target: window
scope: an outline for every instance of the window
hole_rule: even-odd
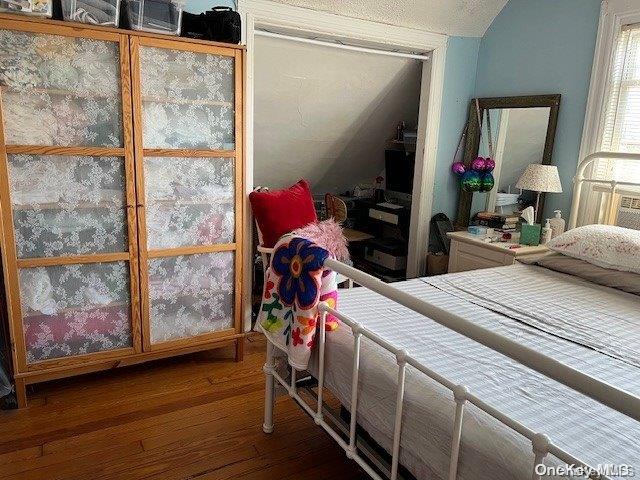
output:
[[[599,150],[640,153],[640,24],[623,26],[616,43],[610,73],[608,93],[600,146]],[[640,162],[636,161],[606,160],[600,160],[595,164],[594,175],[598,178],[609,180],[628,181],[640,181]]]
[[[600,151],[610,151],[640,154],[640,4],[631,8],[629,0],[608,0],[602,3],[599,26],[579,157],[579,162],[590,154]],[[590,164],[585,173],[585,177],[608,182],[598,184],[584,183],[578,203],[572,205],[570,213],[570,225],[583,225],[597,223],[616,224],[640,229],[640,186],[617,184],[613,195],[609,182],[640,183],[640,162],[636,160],[600,159]],[[624,219],[630,216],[634,218],[633,223]]]

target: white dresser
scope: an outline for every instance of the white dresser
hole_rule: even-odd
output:
[[[547,251],[546,246],[527,246],[510,243],[485,243],[482,236],[473,235],[465,231],[446,233],[451,240],[448,272],[450,273],[501,266],[512,265],[517,260],[528,256],[539,255]]]

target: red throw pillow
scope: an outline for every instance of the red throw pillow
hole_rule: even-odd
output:
[[[310,191],[309,184],[306,180],[301,179],[297,183],[286,189],[263,192],[251,191],[249,198],[254,215],[263,237],[263,247],[272,248],[281,236],[303,226],[317,221],[316,213],[312,196]]]

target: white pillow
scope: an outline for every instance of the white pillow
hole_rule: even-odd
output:
[[[640,230],[634,230],[615,226],[603,225],[587,225],[570,230],[556,237],[546,244],[548,248],[565,255],[583,260],[587,262],[601,267],[640,274]]]

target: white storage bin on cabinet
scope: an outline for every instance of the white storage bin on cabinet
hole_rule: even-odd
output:
[[[65,21],[73,21],[91,24],[118,27],[120,4],[120,0],[61,0],[63,16]]]
[[[126,0],[126,6],[130,29],[178,36],[180,34],[182,13],[184,2],[177,0]]]
[[[0,12],[6,12],[42,16],[51,18],[52,14],[52,0],[0,0]]]

